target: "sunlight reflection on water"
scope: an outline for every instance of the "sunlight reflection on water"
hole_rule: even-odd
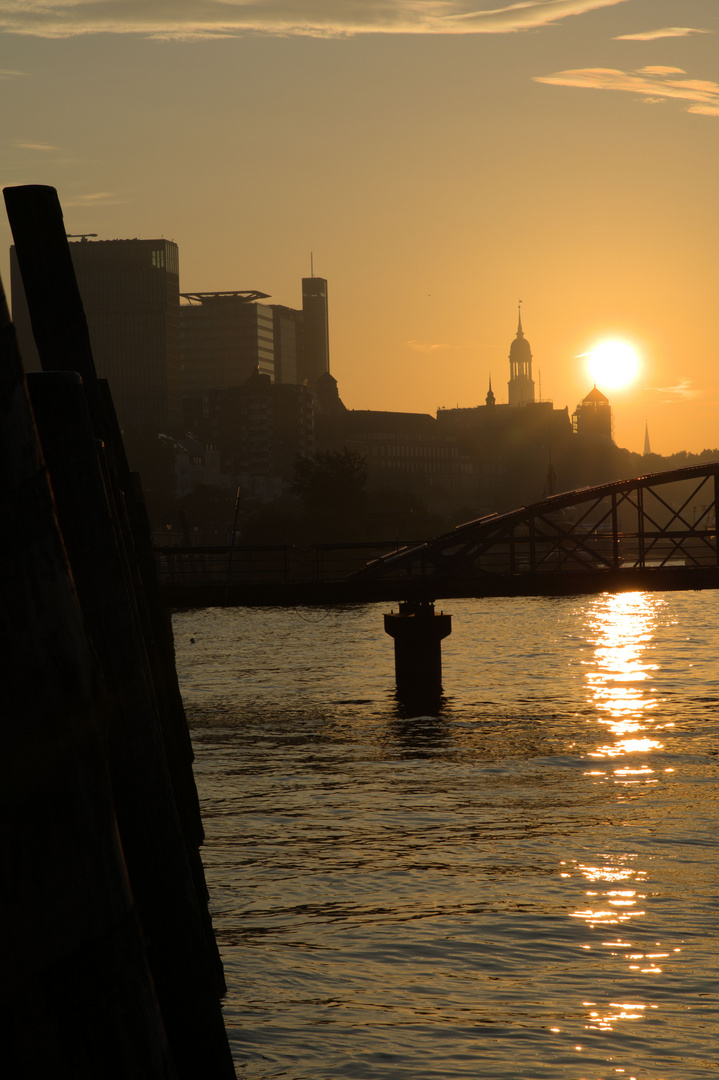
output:
[[[238,1069],[251,1080],[363,1077],[421,1080],[487,1077],[497,1080],[605,1080],[619,1073],[642,1080],[698,1080],[714,1069],[709,1009],[716,963],[710,951],[715,885],[713,853],[719,638],[711,596],[633,594],[549,601],[453,601],[454,627],[445,649],[445,694],[436,709],[417,715],[394,698],[390,641],[381,634],[382,607],[326,611],[312,622],[287,611],[206,611],[175,616],[178,662],[191,725],[208,840],[204,853],[216,927],[230,986],[226,1013]]]

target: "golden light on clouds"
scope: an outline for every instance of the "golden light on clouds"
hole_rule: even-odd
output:
[[[84,0],[27,0],[23,4],[0,2],[0,30],[42,37],[66,37],[97,33],[138,34],[150,37],[181,40],[229,37],[253,33],[322,37],[347,36],[357,34],[426,34],[435,35],[500,34],[536,29],[561,22],[565,18],[624,4],[629,0],[524,0],[520,4],[509,0],[495,0],[489,10],[476,10],[477,5],[469,0],[329,0],[244,0],[240,3],[224,2],[209,4],[202,0],[188,0],[175,6],[152,0],[140,5],[119,5],[112,0],[98,0],[90,5]]]
[[[590,350],[587,356],[587,366],[589,374],[598,387],[613,390],[626,388],[636,381],[641,365],[639,353],[630,343],[619,339],[609,339],[600,342]]]
[[[687,75],[686,71],[679,67],[653,65],[627,72],[611,68],[591,68],[562,71],[549,76],[534,76],[536,82],[565,87],[620,91],[640,94],[649,102],[665,99],[683,100],[690,103],[687,107],[688,112],[702,115],[719,116],[719,83],[709,80],[676,77]]]
[[[681,27],[669,27],[660,29],[615,36],[614,40],[625,41],[650,41],[668,38],[673,38],[686,37],[693,34],[705,34],[711,32],[704,29]]]

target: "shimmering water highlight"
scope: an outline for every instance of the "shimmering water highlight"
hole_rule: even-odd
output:
[[[532,1080],[697,1080],[716,1073],[716,792],[719,644],[714,593],[605,595],[586,598],[452,601],[453,634],[444,644],[445,694],[440,709],[414,716],[394,695],[392,643],[382,632],[383,606],[324,610],[217,609],[178,614],[174,619],[179,672],[193,737],[207,836],[204,852],[214,918],[230,987],[225,1010],[239,1076],[256,1079],[526,1077]]]

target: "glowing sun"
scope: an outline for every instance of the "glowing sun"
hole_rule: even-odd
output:
[[[597,387],[607,389],[622,389],[636,380],[641,364],[639,353],[631,344],[619,339],[607,339],[596,345],[587,355],[589,372]]]

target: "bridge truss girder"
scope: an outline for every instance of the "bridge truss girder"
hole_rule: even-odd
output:
[[[425,543],[376,560],[356,576],[368,580],[421,579],[427,583],[460,579],[495,579],[508,576],[535,578],[610,573],[613,579],[624,573],[636,580],[636,571],[719,569],[719,551],[716,534],[719,462],[624,480],[564,493],[518,510],[473,521]]]

